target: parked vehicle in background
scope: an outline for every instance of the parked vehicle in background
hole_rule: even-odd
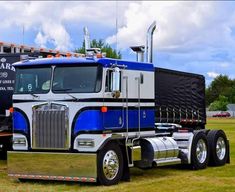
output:
[[[0,158],[5,160],[6,156],[6,151],[11,149],[12,147],[11,141],[12,139],[12,119],[11,114],[9,109],[12,107],[12,97],[15,79],[15,68],[11,64],[20,60],[20,54],[0,54]]]
[[[229,112],[223,111],[217,113],[213,115],[211,116],[213,117],[230,117],[231,116]]]

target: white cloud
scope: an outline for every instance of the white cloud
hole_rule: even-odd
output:
[[[145,44],[146,31],[153,20],[157,20],[157,29],[154,35],[154,46],[156,54],[155,64],[158,66],[204,74],[208,79],[217,75],[214,71],[231,76],[234,75],[235,67],[235,56],[234,52],[235,46],[234,34],[235,28],[235,3],[231,2],[195,1],[190,2],[178,1],[132,1],[128,2],[124,1],[87,1],[34,1],[4,2],[0,1],[0,18],[1,22],[0,29],[0,38],[6,29],[11,29],[13,35],[18,26],[18,32],[24,24],[25,30],[25,35],[33,32],[35,45],[44,47],[51,46],[56,49],[65,50],[73,50],[75,46],[75,40],[78,36],[72,36],[81,30],[80,35],[84,25],[89,24],[93,28],[89,30],[92,38],[100,38],[97,33],[105,32],[109,30],[109,34],[114,34],[106,38],[107,43],[115,43],[116,39],[115,34],[115,29],[116,15],[118,19],[118,48],[128,56],[128,51],[129,46]],[[116,13],[116,7],[119,12]]]
[[[48,37],[42,34],[41,31],[39,31],[35,39],[35,43],[41,47],[45,48],[46,46],[47,40],[48,42]]]
[[[119,2],[109,1],[87,2],[83,1],[73,2],[60,1],[56,2],[50,1],[37,1],[15,2],[0,2],[0,16],[1,24],[0,29],[16,26],[25,26],[25,30],[32,30],[36,31],[35,41],[38,45],[45,45],[49,42],[59,49],[69,49],[73,48],[73,43],[68,30],[68,25],[72,24],[82,28],[81,23],[92,23],[98,28],[101,23],[105,31],[105,26],[115,29],[116,15],[118,20],[118,48],[125,49],[133,45],[140,45],[145,44],[146,30],[153,20],[157,20],[157,29],[154,36],[154,46],[158,51],[177,52],[186,52],[204,49],[206,46],[211,47],[226,47],[235,48],[235,43],[231,36],[231,26],[235,26],[235,15],[233,10],[226,11],[230,4],[225,8],[223,3],[217,2],[182,2],[171,1],[169,2],[161,1],[153,2],[155,1]],[[106,38],[107,43],[115,43],[116,39],[115,35]],[[43,37],[43,44],[39,39]],[[97,31],[92,31],[93,35]],[[116,14],[116,7],[118,12]]]
[[[157,66],[197,73],[204,74],[207,79],[215,78],[219,73],[228,75],[230,77],[234,75],[235,63],[235,54],[233,50],[235,49],[235,3],[233,2],[194,1],[190,2],[186,1],[171,1],[167,2],[157,1],[149,1],[145,2],[138,2],[130,3],[128,8],[125,12],[124,17],[124,25],[119,27],[117,35],[118,39],[118,46],[123,50],[128,50],[129,46],[134,45],[141,45],[145,44],[146,36],[146,31],[152,21],[156,20],[157,26],[153,39],[154,47],[154,64]],[[109,43],[115,43],[116,39],[115,34],[105,39]]]
[[[215,78],[220,75],[221,74],[219,74],[215,72],[207,72],[207,75],[211,78]]]
[[[46,22],[42,24],[42,30],[45,35],[45,39],[46,38],[48,42],[52,43],[55,47],[56,49],[65,51],[72,48],[72,46],[70,36],[62,24],[58,23],[55,23],[52,21],[48,22]]]
[[[163,1],[138,1],[120,2],[110,1],[86,2],[80,1],[76,2],[72,1],[67,2],[65,1],[37,1],[15,2],[0,2],[0,16],[1,24],[0,29],[16,26],[25,26],[25,30],[35,30],[37,35],[40,31],[47,43],[52,42],[58,48],[68,49],[74,46],[66,25],[73,24],[78,26],[82,23],[93,23],[97,29],[101,23],[103,26],[112,27],[115,32],[116,12],[117,7],[118,29],[118,48],[125,49],[133,45],[141,45],[145,43],[146,30],[153,20],[157,20],[157,30],[154,36],[154,45],[158,51],[187,52],[198,50],[203,50],[206,46],[211,47],[230,47],[231,51],[235,46],[235,42],[231,35],[231,27],[235,27],[235,17],[234,10],[228,2],[224,3],[220,2],[204,1],[197,2],[171,1],[167,2]],[[115,35],[106,38],[108,43],[115,43],[116,39]],[[34,41],[38,42],[38,37]]]
[[[140,45],[145,44],[145,40],[146,30],[153,20],[157,20],[157,29],[154,35],[154,44],[158,51],[187,52],[189,51],[202,49],[206,46],[211,47],[218,47],[232,45],[234,46],[235,42],[231,37],[231,33],[230,26],[233,19],[233,14],[224,12],[224,5],[219,2],[201,1],[199,2],[186,2],[182,1],[178,2],[146,1],[148,2],[140,2],[130,3],[128,8],[125,13],[125,25],[118,29],[118,43],[121,49],[127,48],[131,45]],[[106,38],[108,43],[115,43],[115,35]]]
[[[49,44],[53,44],[55,49],[64,50],[70,50],[74,48],[73,42],[68,30],[68,25],[74,24],[81,28],[84,27],[79,23],[87,23],[89,22],[97,25],[102,23],[103,26],[109,26],[115,27],[115,8],[116,2],[102,2],[98,2],[66,1],[37,1],[15,2],[0,2],[0,10],[1,14],[0,16],[1,24],[0,29],[12,28],[14,31],[13,27],[25,27],[25,31],[30,31],[34,30],[36,32],[35,43],[39,46],[46,46],[49,42]],[[119,11],[123,11],[128,3],[119,2],[120,7]]]
[[[222,63],[219,64],[219,65],[224,68],[228,68],[230,65],[230,63],[224,62]]]
[[[64,2],[40,2],[34,1],[32,2],[0,2],[0,12],[3,13],[0,17],[2,22],[0,28],[15,27],[24,27],[26,32],[31,30],[36,32],[35,42],[37,46],[44,47],[49,43],[53,44],[55,49],[64,50],[69,50],[72,46],[71,40],[69,35],[63,23],[62,22],[60,13],[64,6],[63,7]]]

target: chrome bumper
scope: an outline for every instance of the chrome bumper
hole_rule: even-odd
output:
[[[23,152],[10,151],[8,154],[8,176],[13,177],[20,179],[30,179],[53,180],[74,181],[91,182],[96,182],[97,174],[97,159],[96,154],[78,153],[60,153],[38,152]]]

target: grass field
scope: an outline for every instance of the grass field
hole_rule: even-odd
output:
[[[117,192],[122,191],[149,192],[154,191],[165,192],[163,191],[172,192],[218,192],[235,191],[235,119],[208,119],[207,128],[214,129],[223,129],[226,133],[230,141],[231,155],[231,163],[221,167],[209,167],[204,170],[194,171],[180,168],[175,166],[171,167],[158,168],[147,170],[141,170],[133,168],[131,171],[131,182],[122,182],[117,185],[108,187],[102,186],[96,186],[95,184],[66,182],[49,182],[45,181],[31,182],[26,182],[22,183],[16,180],[8,178],[7,173],[7,166],[6,161],[0,161],[0,192],[21,192],[25,191],[34,192],[43,191],[47,192],[68,191],[81,191],[79,192],[90,191],[100,192],[107,191],[113,191]]]

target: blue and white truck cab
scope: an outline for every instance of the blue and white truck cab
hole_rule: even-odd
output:
[[[13,151],[8,152],[8,175],[20,179],[35,179],[98,182],[105,185],[115,184],[122,180],[129,180],[129,168],[134,167],[145,168],[175,164],[190,164],[193,169],[204,169],[208,163],[218,166],[223,165],[229,161],[229,143],[224,132],[220,130],[205,130],[205,123],[204,76],[155,68],[152,63],[126,61],[115,59],[91,57],[79,58],[68,58],[53,58],[22,61],[14,64],[16,71],[16,83],[13,98]]]

